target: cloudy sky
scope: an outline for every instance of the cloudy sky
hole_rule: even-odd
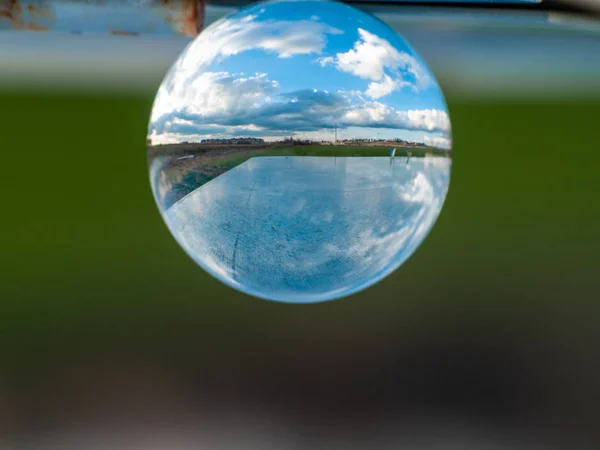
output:
[[[279,140],[283,136],[302,138],[334,140],[334,127],[338,127],[338,138],[403,138],[448,148],[450,144],[450,125],[444,98],[432,74],[420,58],[397,33],[374,18],[338,3],[318,2],[301,9],[293,2],[280,2],[244,10],[214,24],[189,45],[166,77],[157,95],[151,117],[150,134],[153,144],[244,136],[262,137],[266,140]]]

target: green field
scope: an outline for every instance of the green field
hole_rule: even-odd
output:
[[[126,319],[126,305],[134,306],[144,297],[142,314],[163,310],[162,296],[174,288],[178,299],[204,291],[205,305],[220,309],[224,302],[255,306],[266,313],[277,306],[251,300],[225,287],[195,267],[171,239],[150,196],[145,145],[147,117],[154,97],[127,97],[2,93],[3,149],[4,220],[2,257],[3,291],[5,314],[0,314],[6,330],[24,333],[52,298],[52,307],[44,317],[45,321],[61,320],[57,311],[78,311],[82,319],[70,323],[63,332],[91,320],[96,323],[106,313],[114,320]],[[600,167],[600,152],[596,152],[595,118],[600,115],[600,101],[550,103],[473,103],[450,97],[449,104],[454,132],[453,172],[449,195],[437,225],[416,255],[390,279],[354,298],[321,307],[333,311],[337,304],[361,310],[362,298],[375,295],[381,304],[399,307],[393,300],[401,283],[406,294],[403,304],[417,298],[427,274],[436,273],[440,281],[426,297],[432,301],[442,293],[459,295],[461,282],[468,273],[469,285],[494,299],[504,300],[503,289],[486,290],[497,277],[511,276],[505,288],[518,285],[556,297],[557,292],[534,280],[580,280],[579,286],[596,277],[598,264],[593,252],[600,223],[596,167]],[[85,309],[72,301],[86,295]],[[512,270],[518,260],[520,270]]]
[[[305,146],[300,146],[280,147],[257,150],[242,154],[225,155],[214,162],[218,167],[228,170],[240,164],[253,157],[284,156],[293,156],[297,157],[306,156],[320,156],[329,157],[333,156],[344,157],[353,157],[374,156],[389,157],[390,147],[331,146],[325,145],[309,145]],[[413,157],[436,156],[448,155],[448,151],[430,148],[397,148],[396,157],[405,157],[409,154]]]
[[[343,146],[321,145],[297,145],[299,146],[279,147],[255,151],[252,156],[338,156],[342,157],[365,156],[388,156],[392,146],[379,147],[371,146]],[[397,147],[396,156],[405,156],[409,153],[413,156],[444,156],[449,153],[443,150],[432,148],[413,148]]]
[[[291,145],[278,147],[258,148],[240,146],[236,146],[229,149],[223,146],[222,150],[224,154],[252,152],[252,156],[388,156],[390,151],[393,146],[376,146],[310,145]],[[163,154],[168,154],[174,156],[179,156],[183,154],[196,154],[201,156],[206,147],[199,145],[186,144],[182,145],[155,146],[149,148],[149,155],[153,157]],[[445,150],[431,147],[397,147],[396,156],[405,156],[410,153],[413,156],[447,156],[449,152]]]
[[[258,323],[279,316],[279,305],[256,301],[226,287],[196,267],[170,237],[155,206],[149,186],[145,142],[147,119],[154,96],[136,97],[30,94],[5,92],[0,98],[3,123],[4,211],[0,281],[3,297],[0,332],[21,342],[42,343],[38,339],[22,340],[22,336],[46,336],[51,342],[50,329],[60,330],[55,337],[80,336],[83,341],[104,335],[106,323],[115,333],[131,333],[132,310],[140,317],[138,336],[151,332],[165,314],[194,313],[202,324],[187,330],[199,339],[205,331],[246,321],[242,312],[251,309]],[[596,298],[598,265],[600,217],[596,168],[600,166],[600,152],[596,152],[595,118],[600,115],[600,101],[547,103],[487,103],[448,98],[454,133],[452,180],[448,197],[438,222],[422,246],[398,272],[375,287],[352,298],[319,306],[323,319],[342,310],[347,320],[362,321],[365,311],[375,307],[390,314],[409,305],[424,313],[424,308],[446,309],[449,297],[465,308],[481,308],[461,302],[466,285],[472,295],[483,296],[488,304],[507,312],[515,291],[546,299],[545,309],[568,293],[568,298]],[[312,313],[308,311],[282,321],[308,325]],[[293,150],[310,154],[312,149]],[[403,301],[396,300],[400,289]],[[426,281],[435,276],[435,284]]]

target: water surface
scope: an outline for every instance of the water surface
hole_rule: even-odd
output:
[[[434,223],[441,209],[448,188],[451,160],[440,157],[401,158],[371,157],[254,157],[203,185],[181,199],[165,211],[164,216],[171,231],[188,254],[207,271],[222,281],[249,294],[274,300],[294,302],[315,302],[345,296],[374,284],[399,266],[414,252]]]

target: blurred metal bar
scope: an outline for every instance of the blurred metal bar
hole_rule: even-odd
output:
[[[538,10],[521,12],[456,8],[411,7],[368,2],[355,5],[379,18],[403,35],[419,52],[433,71],[447,94],[478,98],[489,96],[499,99],[511,97],[544,99],[597,97],[600,93],[600,20]],[[65,33],[32,33],[8,30],[0,34],[0,89],[30,89],[90,90],[146,93],[155,91],[169,67],[193,37],[182,35],[172,31],[168,34],[151,33],[139,38],[103,33],[86,33],[76,36]],[[204,19],[205,27],[237,9],[207,2]]]
[[[569,0],[570,5],[575,5],[584,8],[588,10],[593,11],[596,13],[600,13],[600,0]],[[567,2],[561,1],[561,3],[565,3]]]
[[[123,35],[179,35],[193,37],[199,33],[210,17],[205,16],[206,8],[229,10],[252,3],[252,0],[70,0],[0,0],[0,31],[10,29],[15,30],[56,31],[77,34],[101,33]],[[588,11],[600,11],[600,0],[523,0],[481,0],[462,2],[463,6],[476,6],[496,9],[502,6],[508,6],[521,13],[526,12],[517,7],[529,5],[540,11],[550,11],[554,8],[563,9],[569,5],[583,7]],[[395,8],[417,0],[390,1],[344,0],[360,7]],[[453,3],[446,0],[419,1],[429,8],[430,12],[449,11],[448,5]]]
[[[134,36],[150,34],[195,36],[203,29],[205,0],[4,0],[0,0],[0,30],[10,29],[40,31],[54,31],[79,34],[90,33],[103,33]]]

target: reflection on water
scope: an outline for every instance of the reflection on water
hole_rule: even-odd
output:
[[[410,163],[404,158],[367,157],[254,157],[212,180],[182,198],[165,211],[164,216],[171,231],[190,256],[205,269],[222,281],[247,293],[268,299],[293,302],[315,302],[345,296],[374,284],[399,266],[414,252],[434,223],[442,206],[449,185],[450,159],[437,157],[411,158]]]
[[[156,200],[161,209],[165,210],[183,197],[209,181],[252,158],[270,156],[307,157],[324,156],[337,157],[390,156],[390,166],[393,158],[409,162],[412,155],[421,157],[432,156],[448,157],[451,151],[426,147],[396,148],[389,152],[389,147],[377,146],[338,145],[334,146],[320,145],[260,146],[220,147],[214,148],[196,144],[160,146],[157,149],[150,149],[150,178]]]

